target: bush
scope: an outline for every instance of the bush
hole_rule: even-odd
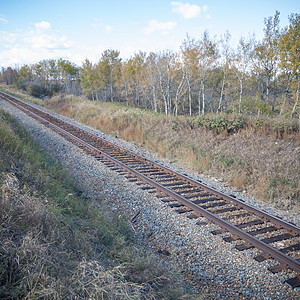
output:
[[[26,89],[29,94],[34,97],[39,98],[44,98],[47,94],[47,90],[40,85],[38,84],[33,83],[29,85],[28,85]]]
[[[53,84],[50,88],[46,88],[44,87],[40,84],[34,83],[32,83],[26,87],[26,90],[31,96],[42,99],[48,96],[49,97],[53,96],[54,93],[58,93],[62,88],[61,85],[57,84]]]
[[[267,135],[271,135],[275,137],[280,139],[284,137],[284,135],[290,135],[297,134],[300,130],[300,124],[298,120],[294,119],[288,119],[278,116],[273,118],[265,116],[252,116],[229,114],[207,114],[196,117],[191,120],[191,128],[204,128],[208,130],[213,130],[217,135],[225,130],[229,134],[238,132],[242,129],[249,128],[256,132],[263,133]]]
[[[197,128],[202,127],[209,130],[214,130],[214,132],[218,134],[222,131],[225,130],[229,133],[236,132],[245,127],[247,123],[247,119],[245,116],[239,115],[229,114],[225,114],[221,113],[223,114],[210,114],[202,115],[193,119],[191,122],[192,127],[196,127]]]

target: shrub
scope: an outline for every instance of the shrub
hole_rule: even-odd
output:
[[[245,127],[247,123],[247,119],[244,116],[232,114],[233,115],[227,114],[222,114],[224,113],[220,114],[210,114],[202,115],[193,119],[192,119],[191,123],[193,128],[197,128],[202,127],[209,130],[213,130],[215,133],[219,134],[222,130],[226,130],[229,133],[236,132]]]
[[[29,94],[34,97],[39,98],[44,98],[47,94],[47,90],[43,87],[41,85],[32,83],[33,84],[28,85],[26,89]]]

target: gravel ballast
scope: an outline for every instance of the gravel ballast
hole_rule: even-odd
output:
[[[211,231],[219,228],[211,223],[203,227],[195,224],[202,219],[188,219],[185,214],[179,214],[166,203],[161,202],[158,198],[143,190],[137,185],[128,181],[125,177],[120,175],[73,145],[60,136],[9,104],[0,98],[0,106],[13,115],[28,131],[40,145],[44,149],[65,166],[87,196],[104,205],[109,205],[110,209],[126,220],[134,232],[140,243],[149,248],[166,260],[169,264],[182,271],[186,276],[196,287],[200,295],[205,299],[299,299],[299,290],[292,288],[283,281],[296,275],[291,271],[284,271],[274,275],[266,269],[277,262],[270,260],[260,263],[252,258],[260,252],[254,248],[240,252],[233,247],[240,242],[225,243],[222,238],[227,234],[214,236]],[[255,199],[243,196],[246,201],[263,209],[299,225],[297,216],[285,211],[271,209],[255,202]],[[102,136],[109,140],[117,141],[121,145],[152,159],[158,161],[153,155],[130,144],[89,128],[89,130]],[[229,193],[231,188],[226,188],[215,179],[201,178],[206,183]],[[159,163],[167,164],[166,160]],[[237,196],[242,199],[242,194]]]

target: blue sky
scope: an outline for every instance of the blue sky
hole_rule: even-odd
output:
[[[255,32],[257,39],[261,39],[263,35],[264,18],[274,15],[276,10],[280,11],[281,28],[288,24],[288,15],[300,12],[300,6],[299,1],[291,0],[253,0],[249,1],[199,0],[176,1],[156,0],[147,1],[135,0],[128,1],[112,0],[0,0],[0,67],[35,63],[42,59],[53,58],[61,58],[68,59],[80,65],[86,57],[96,63],[104,50],[109,49],[119,50],[122,58],[128,58],[139,50],[149,52],[169,49],[178,50],[187,33],[196,39],[200,38],[204,30],[208,30],[211,36],[220,36],[228,29],[232,37],[232,44],[237,43],[240,37]]]

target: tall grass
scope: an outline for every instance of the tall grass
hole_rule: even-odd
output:
[[[53,161],[46,153],[41,152],[23,128],[19,126],[11,116],[0,110],[0,225],[0,298],[13,299],[35,299],[39,298],[56,299],[152,299],[160,298],[176,299],[184,295],[184,289],[181,281],[160,264],[157,259],[137,246],[129,229],[122,220],[106,213],[94,202],[81,196],[81,192],[58,162]]]
[[[280,206],[288,208],[297,206],[297,200],[300,196],[299,177],[299,161],[297,150],[300,144],[300,138],[299,121],[280,118],[253,117],[221,114],[217,115],[208,114],[197,118],[179,117],[164,117],[141,110],[124,107],[110,103],[103,103],[87,101],[70,97],[54,98],[49,100],[46,105],[57,112],[71,116],[68,112],[72,111],[71,117],[103,131],[125,139],[154,152],[159,156],[168,158],[179,166],[188,168],[193,171],[213,176],[221,177],[239,190],[250,190],[262,199],[277,202]],[[285,179],[280,181],[278,177]]]
[[[249,190],[263,200],[272,201],[283,207],[290,209],[297,206],[297,200],[300,196],[300,178],[299,171],[300,167],[299,154],[300,136],[300,120],[289,120],[281,117],[271,118],[260,116],[228,115],[224,114],[208,114],[198,117],[166,117],[143,110],[123,106],[119,104],[94,102],[72,96],[59,95],[44,102],[45,106],[57,112],[73,118],[108,133],[125,139],[156,153],[158,156],[165,157],[179,166],[187,168],[193,171],[212,176],[221,177],[239,190]]]

